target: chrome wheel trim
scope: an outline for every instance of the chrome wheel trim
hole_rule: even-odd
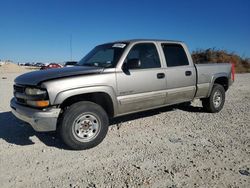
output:
[[[78,141],[83,142],[89,142],[95,139],[98,134],[99,134],[100,130],[100,122],[99,118],[95,115],[91,113],[85,113],[78,116],[73,123],[72,130],[72,132],[74,136]]]
[[[216,91],[215,92],[213,96],[213,103],[215,108],[219,108],[222,102],[222,93],[218,90]]]

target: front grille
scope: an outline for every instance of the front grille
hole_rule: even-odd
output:
[[[20,104],[24,104],[25,105],[26,104],[26,100],[21,98],[16,97],[16,93],[23,93],[21,94],[25,93],[25,86],[18,85],[14,85],[14,95],[17,103],[18,102]]]
[[[18,85],[14,85],[14,92],[24,93],[25,91],[25,87],[23,86]]]
[[[20,98],[16,98],[16,101],[19,103],[26,104],[26,101],[25,100]]]

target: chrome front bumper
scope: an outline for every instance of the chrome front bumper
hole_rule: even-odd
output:
[[[17,104],[14,98],[13,98],[10,103],[11,109],[12,109],[12,113],[19,119],[28,123],[32,126],[34,130],[39,132],[54,131],[56,130],[58,115],[59,117],[60,109],[58,108],[50,108],[41,110],[28,107]]]

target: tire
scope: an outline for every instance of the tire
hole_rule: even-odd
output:
[[[211,92],[210,96],[208,98],[202,99],[202,104],[205,111],[212,113],[216,113],[222,110],[223,107],[225,102],[225,90],[223,86],[218,84],[214,84],[214,85]]]
[[[97,104],[92,102],[84,101],[75,103],[68,108],[64,113],[60,122],[59,127],[59,132],[60,136],[64,143],[72,149],[77,150],[82,150],[91,148],[96,146],[102,142],[106,135],[108,130],[109,123],[109,119],[107,114],[103,108]]]

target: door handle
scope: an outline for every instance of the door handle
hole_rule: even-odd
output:
[[[162,79],[165,78],[165,74],[163,73],[158,73],[157,76],[158,79]]]
[[[185,74],[187,76],[191,76],[192,74],[192,72],[190,71],[186,71]]]

